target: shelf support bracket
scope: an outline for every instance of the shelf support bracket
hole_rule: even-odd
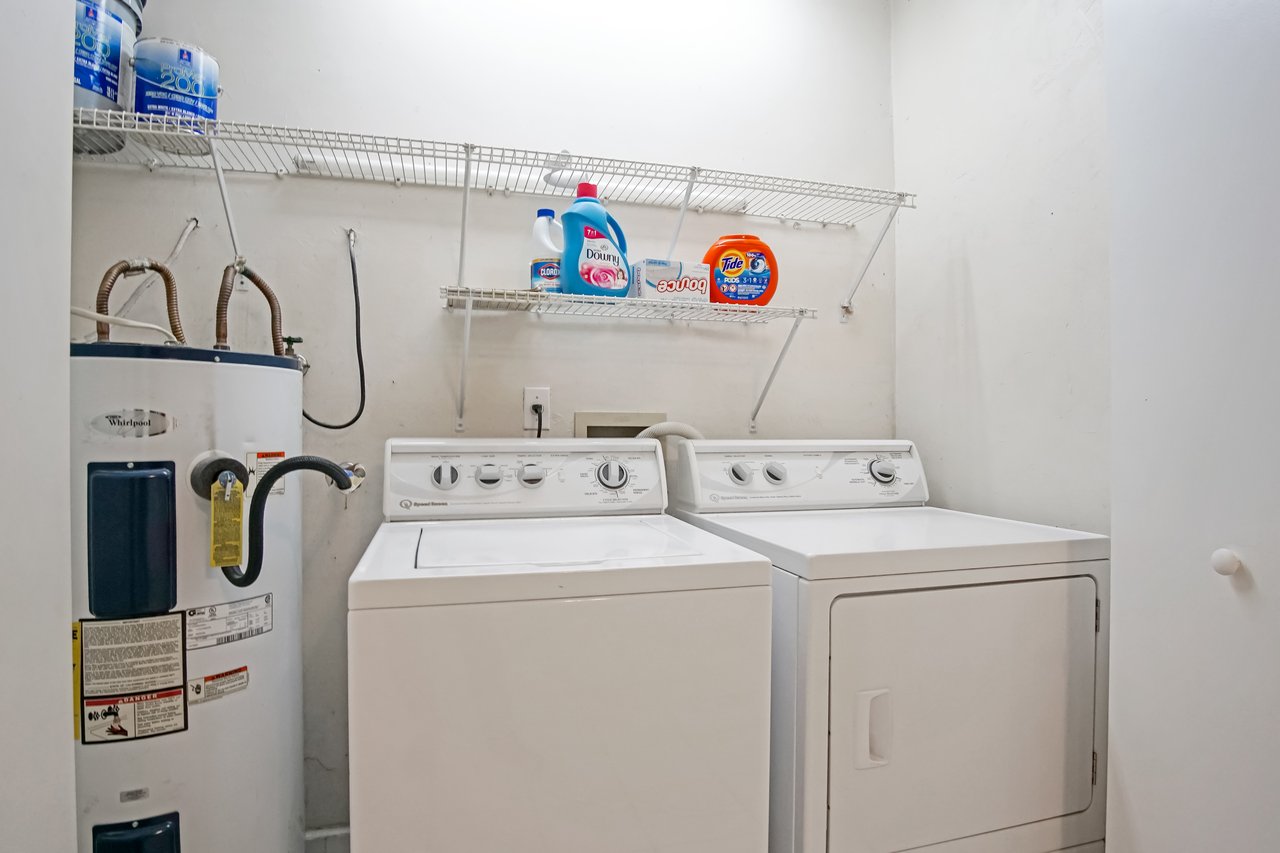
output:
[[[465,407],[466,389],[473,311],[474,294],[468,291],[467,295],[458,385],[457,414],[454,431],[461,433],[465,428]],[[462,187],[463,198],[457,286],[464,289],[465,268],[467,253],[467,241],[473,161],[474,145],[469,143],[464,145],[465,153],[465,163]]]
[[[677,242],[683,226],[692,195],[700,170],[696,167],[691,167],[689,171],[689,177],[682,200],[676,224],[666,256],[666,260],[671,260],[675,253]]]
[[[893,223],[900,208],[896,205],[891,207],[888,214],[872,248],[846,297],[840,306],[842,323],[847,323],[849,318],[852,314],[852,302]]]
[[[469,218],[469,209],[471,189],[474,151],[475,145],[469,143],[464,145],[465,151],[465,165],[462,189],[463,195],[460,247],[457,286],[460,288],[464,287],[465,267],[467,255],[467,241]],[[468,309],[468,323],[470,312]]]
[[[767,397],[798,332],[801,324],[805,318],[803,315],[796,317],[776,361],[751,414],[749,425],[749,431],[754,435],[757,431],[757,419]]]
[[[466,302],[461,359],[458,386],[457,415],[455,426],[455,432],[463,432],[465,428],[464,417],[469,355],[473,313],[474,293],[468,292]]]
[[[219,142],[213,135],[207,137],[210,148],[217,182],[235,258],[236,266],[243,266],[245,256],[240,244],[222,163],[219,151]]]

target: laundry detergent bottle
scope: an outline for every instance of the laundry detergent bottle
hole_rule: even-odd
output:
[[[620,226],[598,199],[596,185],[582,182],[578,187],[578,197],[562,217],[565,245],[561,270],[561,288],[567,294],[620,297],[629,295],[630,284],[626,240]]]

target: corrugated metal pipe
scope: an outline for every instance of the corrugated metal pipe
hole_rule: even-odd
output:
[[[217,303],[216,316],[216,337],[215,350],[229,350],[228,337],[228,309],[237,274],[241,274],[258,288],[268,302],[271,318],[271,334],[274,355],[281,356],[285,355],[281,309],[278,299],[267,283],[252,269],[231,264],[224,271]]]
[[[174,338],[181,344],[186,344],[179,313],[176,279],[170,269],[160,262],[149,258],[124,260],[113,265],[106,271],[98,289],[96,305],[96,313],[105,315],[110,314],[108,303],[112,290],[120,278],[131,272],[153,271],[161,276],[164,286],[169,325]],[[110,325],[106,322],[97,322],[98,341],[110,341]]]

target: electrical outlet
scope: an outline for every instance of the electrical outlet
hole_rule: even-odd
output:
[[[523,424],[525,430],[536,431],[538,424],[538,415],[531,409],[535,403],[539,403],[543,406],[542,418],[544,434],[550,430],[551,418],[550,387],[525,387],[523,398]]]

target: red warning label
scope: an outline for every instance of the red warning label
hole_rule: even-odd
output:
[[[138,739],[184,730],[186,726],[184,690],[179,688],[157,692],[116,697],[86,699],[83,703],[84,713],[83,728],[85,744]]]
[[[246,463],[250,476],[249,486],[246,490],[246,497],[250,496],[254,486],[259,478],[266,474],[271,468],[285,460],[287,455],[284,451],[264,451],[247,453]],[[286,481],[282,478],[275,483],[271,490],[272,495],[284,494]]]
[[[187,682],[188,704],[195,705],[219,699],[230,694],[246,690],[249,684],[249,671],[246,665],[232,670],[191,680]]]

